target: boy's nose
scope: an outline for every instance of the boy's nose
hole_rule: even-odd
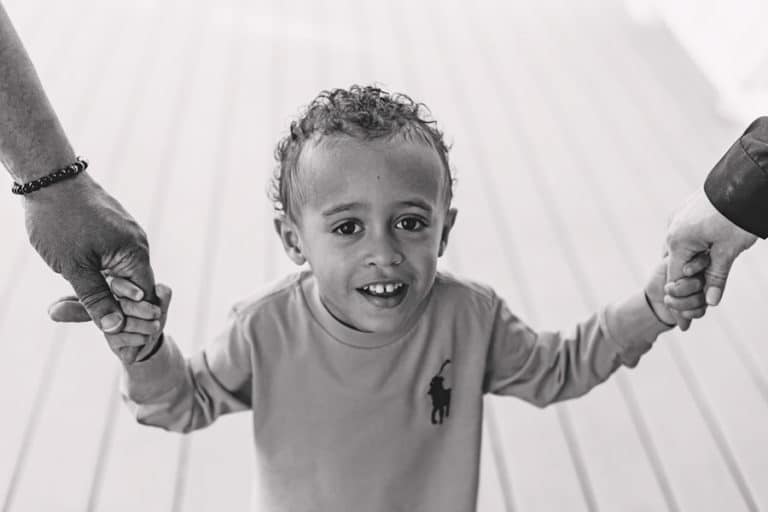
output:
[[[404,256],[389,237],[382,236],[372,241],[372,242],[365,260],[365,263],[370,266],[384,266],[399,265],[404,260]]]

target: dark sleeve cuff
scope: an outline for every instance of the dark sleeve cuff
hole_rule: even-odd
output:
[[[761,117],[754,121],[726,153],[710,172],[704,184],[704,191],[715,208],[732,222],[743,229],[764,239],[768,236],[768,117]]]

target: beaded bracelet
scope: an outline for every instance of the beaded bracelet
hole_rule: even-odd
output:
[[[15,194],[22,195],[30,193],[58,182],[75,176],[88,168],[88,162],[78,155],[77,161],[65,167],[56,170],[50,174],[24,184],[14,183],[11,192]]]

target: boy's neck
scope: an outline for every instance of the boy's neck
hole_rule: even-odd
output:
[[[323,299],[322,294],[320,297],[320,301],[322,305],[332,318],[333,318],[337,321],[346,327],[361,333],[372,333],[372,331],[365,331],[360,329],[355,326],[344,321],[334,314],[332,310],[328,307]]]

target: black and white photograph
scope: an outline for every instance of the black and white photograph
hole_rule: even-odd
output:
[[[0,213],[0,512],[768,512],[768,180],[768,4],[763,0],[378,0],[69,0],[0,0],[0,155],[6,187]]]

